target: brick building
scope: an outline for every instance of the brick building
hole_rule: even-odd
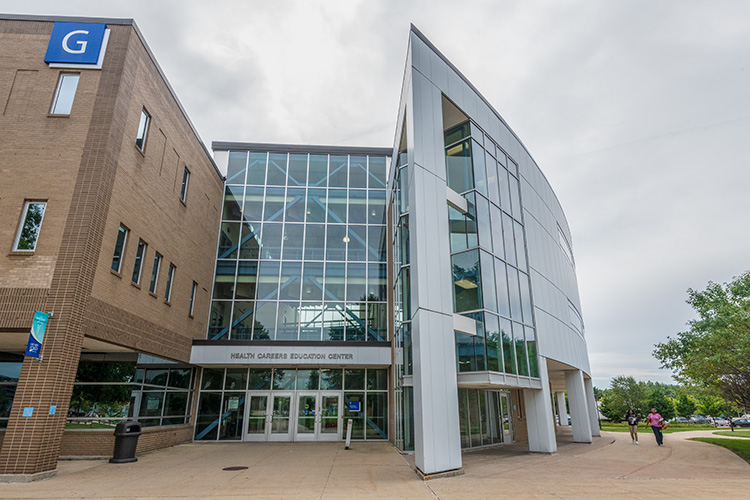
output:
[[[191,339],[205,335],[223,180],[133,20],[50,18],[5,15],[0,17],[0,242],[0,380],[0,402],[12,400],[12,407],[0,404],[0,474],[40,475],[55,469],[58,455],[108,455],[112,446],[111,428],[108,432],[64,430],[80,359],[90,366],[134,366],[138,355],[158,356],[162,375],[171,369],[176,386],[190,391],[192,369],[176,364],[189,361]],[[192,427],[188,416],[181,424],[159,427],[160,431],[147,433],[141,446],[158,446],[191,439]],[[51,312],[40,358],[22,357],[35,311]],[[62,56],[97,50],[92,62],[56,62],[53,44],[65,44]],[[185,404],[184,414],[189,415],[191,398],[183,392],[173,392],[171,400]],[[163,378],[150,381],[167,393],[172,386]],[[101,416],[102,410],[84,408],[79,414]],[[89,385],[82,393],[101,389]],[[99,34],[91,27],[107,28]]]

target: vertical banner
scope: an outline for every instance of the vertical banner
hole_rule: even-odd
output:
[[[25,354],[28,356],[38,358],[39,356],[42,343],[45,332],[49,314],[39,311],[35,311],[33,322]]]

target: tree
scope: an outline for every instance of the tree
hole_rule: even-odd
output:
[[[668,337],[667,341],[656,345],[653,355],[662,363],[662,367],[674,370],[677,381],[689,384],[693,383],[717,390],[726,400],[746,409],[750,408],[750,272],[746,272],[729,283],[721,284],[710,282],[704,291],[688,290],[688,303],[697,311],[698,319],[690,321],[688,330],[677,334],[675,338]]]
[[[633,377],[619,376],[613,378],[610,384],[610,389],[606,391],[602,398],[601,413],[614,422],[624,421],[626,413],[629,409],[633,409],[640,418],[647,414],[646,401],[648,394],[648,390],[646,384],[642,382],[637,382]]]
[[[650,411],[651,408],[656,408],[657,412],[667,421],[675,417],[675,409],[672,401],[666,395],[665,391],[661,388],[656,387],[650,394],[647,400],[647,407]]]
[[[693,414],[694,414],[698,405],[694,398],[685,394],[683,394],[676,400],[674,405],[677,416],[688,418]]]

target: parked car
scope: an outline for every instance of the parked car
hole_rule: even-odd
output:
[[[691,415],[690,420],[689,418],[689,423],[694,424],[711,424],[711,420],[703,416],[699,415]]]
[[[684,417],[677,417],[673,419],[670,421],[673,423],[689,423],[688,419]]]
[[[750,418],[740,418],[732,421],[734,426],[737,427],[750,427]]]
[[[728,426],[730,422],[726,419],[722,417],[716,417],[714,420],[714,425],[717,427],[724,426]]]

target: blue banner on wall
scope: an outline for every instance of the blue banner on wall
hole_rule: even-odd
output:
[[[25,355],[32,357],[39,357],[41,347],[45,332],[49,314],[35,310],[34,318]]]

